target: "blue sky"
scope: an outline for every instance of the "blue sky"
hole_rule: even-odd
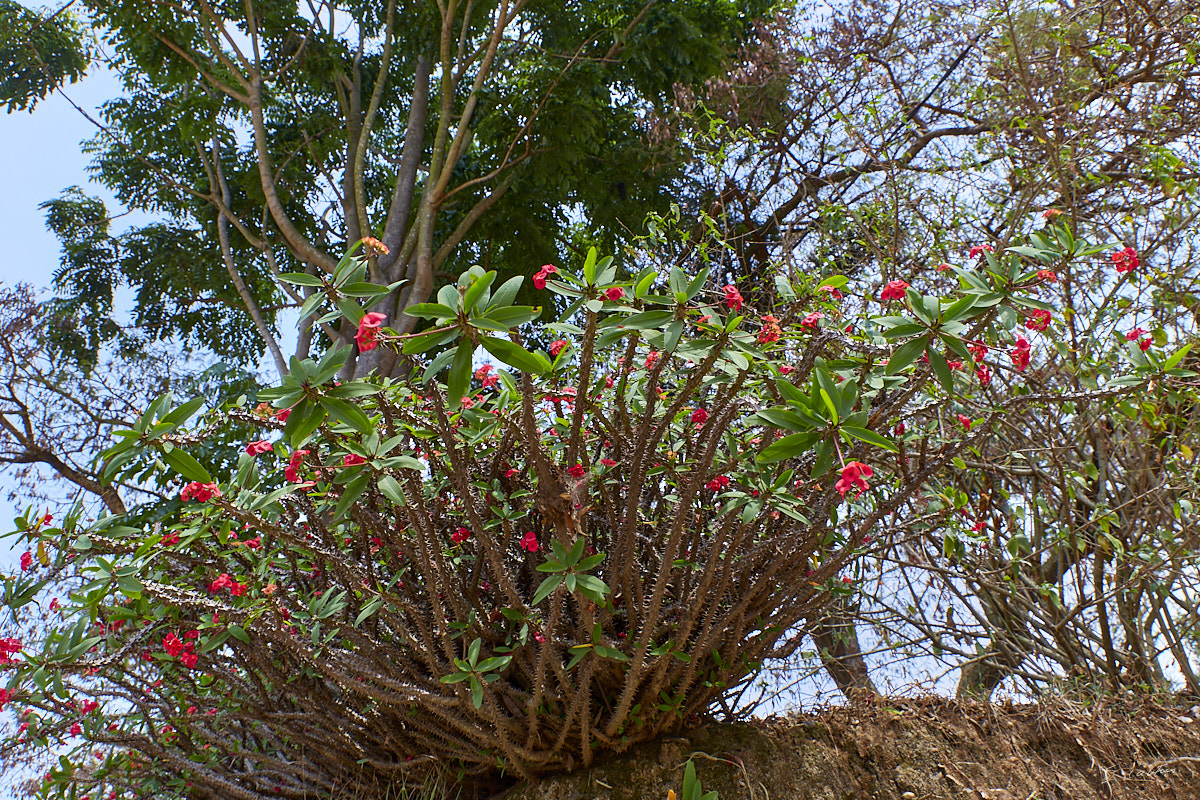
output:
[[[120,90],[119,82],[112,74],[97,68],[83,80],[66,88],[63,96],[57,94],[38,104],[34,111],[0,115],[0,173],[8,191],[0,192],[0,282],[7,284],[26,282],[42,290],[49,286],[59,258],[58,242],[45,226],[44,213],[38,207],[41,202],[56,197],[66,186],[81,185],[87,192],[103,197],[113,213],[119,213],[116,199],[100,187],[88,184],[86,168],[90,158],[82,152],[81,143],[93,136],[96,128],[67,101],[66,97],[93,114],[100,103],[117,95]],[[16,509],[7,500],[9,481],[0,470],[0,532],[10,532]],[[12,540],[0,541],[0,572],[16,567],[16,553],[11,551]]]

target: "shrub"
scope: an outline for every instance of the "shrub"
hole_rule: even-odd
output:
[[[529,330],[540,309],[512,305],[521,278],[494,287],[495,274],[475,268],[408,313],[430,320],[424,331],[400,337],[348,298],[374,296],[361,261],[348,255],[330,281],[296,275],[335,306],[324,322],[359,321],[359,348],[395,347],[411,364],[407,379],[337,381],[347,350],[292,364],[289,376],[253,402],[209,410],[206,426],[186,434],[180,427],[204,405],[200,398],[173,409],[164,396],[106,454],[108,475],[126,481],[174,472],[187,482],[178,498],[85,525],[76,513],[61,528],[26,520],[24,531],[46,563],[6,582],[8,605],[20,610],[51,580],[77,580],[58,625],[10,657],[9,697],[23,710],[23,740],[47,747],[75,746],[45,780],[49,795],[89,790],[148,796],[301,797],[379,794],[447,767],[481,789],[499,772],[527,777],[590,762],[597,751],[622,749],[680,726],[751,677],[764,659],[790,653],[821,606],[854,583],[843,571],[861,543],[899,508],[919,502],[927,480],[987,433],[1004,408],[985,419],[955,423],[957,360],[971,364],[971,344],[986,330],[1016,339],[1016,308],[1039,309],[1037,269],[1062,256],[1060,246],[1044,238],[1017,252],[985,255],[978,269],[959,269],[955,296],[924,295],[896,280],[882,287],[882,303],[901,312],[842,329],[837,300],[844,277],[798,286],[780,279],[781,315],[747,319],[738,288],[672,267],[660,284],[654,268],[622,281],[613,262],[591,253],[578,275],[545,266],[533,279],[566,306],[556,323]],[[189,452],[230,423],[257,428],[232,475],[218,480]],[[896,426],[917,403],[924,409],[922,429]]]

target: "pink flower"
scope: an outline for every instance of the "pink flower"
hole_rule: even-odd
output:
[[[1059,279],[1057,273],[1052,270],[1046,269],[1037,271],[1035,276],[1042,281],[1045,282],[1057,283]]]
[[[624,289],[620,287],[612,287],[603,292],[607,300],[615,302],[624,298],[625,294]]]
[[[801,321],[801,326],[805,328],[814,328],[818,326],[818,321],[826,316],[820,312],[812,312],[804,317]]]
[[[583,477],[585,473],[585,469],[582,464],[576,463],[567,470],[568,475],[573,478],[578,479]]]
[[[1127,247],[1122,250],[1113,253],[1111,257],[1116,267],[1116,272],[1121,273],[1130,272],[1139,266],[1140,263],[1137,252],[1131,247]]]
[[[207,483],[193,482],[186,485],[181,494],[181,499],[186,502],[193,499],[199,502],[207,502],[213,498],[223,496],[217,484],[213,483]]]
[[[523,536],[520,542],[520,548],[528,552],[537,552],[539,545],[536,534],[532,531],[528,531]]]
[[[549,347],[549,351],[552,357],[557,358],[559,354],[569,343],[564,340],[555,340]]]
[[[744,299],[738,290],[734,285],[730,284],[723,287],[724,299],[729,309],[734,310],[740,310],[744,302]]]
[[[706,423],[709,417],[708,412],[702,408],[697,408],[692,413],[689,420],[695,425],[702,425]]]
[[[951,271],[953,268],[951,264],[945,263],[941,263],[936,268],[937,272],[942,272]]]
[[[1031,352],[1031,346],[1027,339],[1022,336],[1018,336],[1014,347],[1010,354],[1014,366],[1017,371],[1024,371],[1028,366],[1030,362]]]
[[[843,298],[843,293],[838,289],[832,286],[826,285],[818,286],[817,294],[827,294],[831,300],[839,300]]]
[[[30,571],[33,567],[33,557],[31,551],[27,550],[20,557],[20,567],[22,571]]]
[[[450,536],[452,543],[460,544],[470,538],[470,531],[463,527],[459,527]]]
[[[972,420],[968,417],[961,414],[956,415],[958,421],[965,429],[969,431],[972,424]]]
[[[985,244],[981,245],[977,245],[972,247],[969,252],[969,258],[974,259],[982,253],[987,252],[989,253],[994,252],[992,246]]]
[[[532,280],[535,288],[542,290],[546,288],[546,282],[549,275],[559,273],[558,269],[553,265],[549,264],[544,264],[534,276]]]
[[[366,458],[360,455],[353,453],[346,453],[343,458],[343,466],[350,467],[360,465],[366,462]]]
[[[858,461],[851,461],[844,466],[841,473],[841,478],[836,482],[834,487],[839,493],[843,497],[853,489],[857,492],[863,492],[869,488],[866,479],[873,476],[873,470],[870,466]]]
[[[273,446],[271,442],[264,440],[250,442],[245,448],[244,452],[253,457],[269,452],[273,451]]]
[[[894,280],[887,283],[879,295],[879,302],[887,302],[891,300],[898,300],[905,298],[905,290],[909,287],[908,283],[902,280]]]
[[[1041,215],[1044,219],[1051,220],[1059,216],[1064,214],[1065,212],[1055,209],[1049,208],[1042,211]]]
[[[729,486],[730,480],[727,476],[721,475],[715,477],[706,484],[706,488],[714,492],[723,490]]]
[[[360,352],[368,352],[377,346],[376,338],[378,330],[386,318],[385,314],[378,312],[369,312],[360,320],[355,337]]]
[[[1048,310],[1043,310],[1039,309],[1029,312],[1024,324],[1027,329],[1040,332],[1045,331],[1051,323],[1052,316]]]
[[[1128,341],[1133,341],[1138,339],[1139,337],[1148,332],[1140,327],[1137,327],[1125,334],[1125,339]]]
[[[796,369],[790,365],[783,365],[778,369],[782,375],[787,375],[792,373]]]

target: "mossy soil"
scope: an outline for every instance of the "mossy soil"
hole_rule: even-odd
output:
[[[716,789],[721,800],[855,800],[869,798],[883,800],[1065,800],[1069,798],[1200,800],[1200,706],[1187,699],[1108,699],[1086,704],[1053,699],[1033,704],[984,704],[931,698],[920,700],[878,700],[783,718],[701,725],[567,774],[515,787],[501,796],[506,800],[665,800],[670,788],[680,795],[684,764],[692,758],[705,791]]]

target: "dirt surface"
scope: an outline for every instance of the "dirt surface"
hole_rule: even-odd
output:
[[[934,699],[900,700],[893,699],[769,721],[704,725],[575,772],[510,790],[503,800],[665,800],[669,788],[680,794],[684,764],[691,756],[705,791],[718,790],[721,800],[860,800],[926,800],[934,797],[961,800],[1053,800],[1096,798],[1200,799],[1200,707],[1191,702],[1107,701],[1090,707],[1055,699],[1032,705],[986,705]]]

